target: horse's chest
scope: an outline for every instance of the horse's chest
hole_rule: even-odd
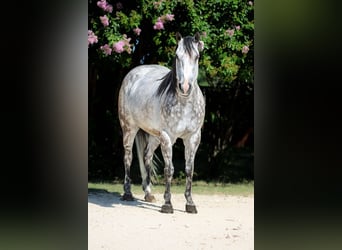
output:
[[[198,103],[189,103],[184,106],[179,103],[171,107],[167,107],[163,112],[163,115],[165,123],[169,130],[176,134],[181,134],[194,132],[198,130],[202,126],[204,114],[204,107]]]

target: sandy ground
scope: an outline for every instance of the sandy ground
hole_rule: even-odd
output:
[[[163,199],[163,194],[154,194],[157,199],[157,203],[148,203],[143,200],[143,196],[135,195],[136,201],[121,201],[119,194],[115,193],[89,191],[88,198],[88,250],[107,249],[147,249],[152,250],[173,249],[177,250],[186,249],[214,249],[245,250],[254,249],[254,196],[244,197],[220,195],[199,195],[193,194],[193,198],[198,210],[198,214],[189,214],[185,212],[185,197],[181,194],[172,194],[172,201],[174,210],[174,214],[164,214],[160,212]]]

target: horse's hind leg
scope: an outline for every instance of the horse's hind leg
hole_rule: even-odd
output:
[[[186,175],[186,187],[185,194],[184,194],[187,201],[186,204],[186,212],[191,213],[197,213],[197,210],[192,198],[191,189],[192,191],[192,183],[194,168],[194,162],[195,156],[198,146],[200,142],[201,135],[200,131],[184,141],[185,151],[185,160],[186,165],[185,169]]]
[[[145,193],[145,201],[150,202],[154,202],[156,201],[155,197],[151,194],[151,186],[150,188],[151,182],[151,169],[154,152],[158,146],[159,146],[160,142],[156,137],[149,135],[148,144],[145,151],[145,156],[144,158],[145,162],[144,162],[147,174],[146,178],[143,182],[143,189]]]
[[[135,136],[138,130],[138,128],[132,127],[128,128],[127,126],[123,128],[123,136],[124,156],[125,177],[124,182],[124,194],[122,198],[124,200],[132,201],[133,200],[133,196],[131,192],[130,168],[132,161],[133,156],[132,151]]]
[[[164,130],[161,134],[160,138],[161,148],[165,164],[164,173],[166,185],[165,188],[164,198],[165,202],[161,209],[161,212],[166,213],[173,213],[173,208],[171,202],[171,192],[170,190],[172,177],[174,172],[174,168],[172,162],[172,143],[170,138],[167,133]]]

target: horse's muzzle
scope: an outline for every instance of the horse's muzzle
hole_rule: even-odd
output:
[[[186,96],[188,96],[190,94],[191,90],[191,84],[185,83],[187,84],[183,84],[179,83],[178,85],[181,95]]]

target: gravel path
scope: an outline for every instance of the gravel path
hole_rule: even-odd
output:
[[[148,203],[143,200],[143,196],[135,195],[136,201],[121,201],[118,193],[98,192],[90,191],[88,195],[88,250],[113,249],[142,249],[155,250],[172,249],[176,250],[187,249],[217,249],[246,250],[254,249],[254,196],[247,197],[222,195],[192,195],[197,207],[198,214],[189,214],[185,212],[185,197],[181,194],[172,194],[172,201],[174,210],[174,214],[164,214],[159,212],[163,203],[163,194],[154,194],[157,199],[157,203]]]

